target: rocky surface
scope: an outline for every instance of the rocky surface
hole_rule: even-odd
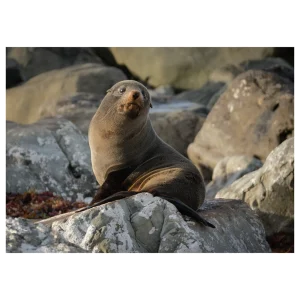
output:
[[[188,90],[184,92],[178,94],[171,99],[174,100],[185,100],[198,103],[206,107],[208,107],[212,97],[216,94],[224,87],[224,83],[220,82],[207,82],[202,88],[194,90]]]
[[[255,60],[247,60],[242,62],[238,65],[227,65],[216,69],[210,74],[209,79],[211,82],[215,82],[219,84],[221,82],[225,83],[229,83],[236,77],[240,74],[246,71],[251,70],[263,70],[278,73],[278,75],[283,75],[283,77],[287,77],[293,81],[294,75],[294,71],[292,66],[287,62],[283,59],[279,57],[267,57],[267,58]]]
[[[56,116],[58,116],[69,120],[77,126],[83,134],[88,135],[88,130],[90,122],[95,113],[99,106],[103,98],[104,97],[94,93],[79,92],[63,98],[57,103],[56,110]]]
[[[211,82],[215,82],[219,83],[220,82],[225,83],[229,83],[237,76],[245,71],[241,65],[235,65],[229,64],[231,65],[224,65],[226,66],[219,67],[212,71],[210,75],[209,76],[209,81]]]
[[[22,66],[25,80],[29,80],[29,79],[42,73],[50,71],[55,69],[59,69],[67,67],[74,65],[86,63],[92,63],[103,64],[102,60],[95,52],[93,48],[77,47],[8,47],[6,53],[7,51],[7,57],[16,61]]]
[[[71,96],[77,93],[90,93],[99,95],[102,99],[108,89],[117,82],[126,79],[122,71],[113,67],[106,67],[100,64],[81,64],[57,70],[48,71],[32,78],[23,85],[6,90],[6,119],[12,121],[24,124],[27,124],[35,122],[42,118],[52,116],[56,116],[58,103],[66,97]]]
[[[242,199],[259,215],[263,223],[268,236],[280,232],[294,232],[294,138],[290,138],[284,142],[272,151],[261,168],[244,176],[229,186],[224,188],[217,193],[216,197],[235,199]]]
[[[293,135],[294,127],[294,83],[287,78],[282,77],[273,72],[269,72],[257,70],[250,70],[237,76],[222,94],[214,106],[196,137],[193,143],[189,145],[187,152],[190,159],[198,166],[213,169],[220,160],[227,156],[242,155],[253,156],[264,161],[270,152],[283,141]]]
[[[178,89],[198,89],[204,85],[208,80],[210,73],[217,68],[230,64],[236,65],[246,60],[250,60],[261,59],[274,53],[275,48],[241,48],[243,47],[235,48],[194,48],[185,47],[177,48],[161,48],[155,47],[143,48],[119,47],[110,49],[117,63],[126,65],[130,71],[144,81],[148,79],[148,83],[156,87],[160,85],[165,85],[169,84]],[[155,57],[155,61],[153,61],[152,57]]]
[[[8,58],[6,58],[6,88],[10,88],[14,86],[18,85],[24,81],[24,77],[22,71],[22,69],[18,62],[16,60]]]
[[[6,135],[6,193],[23,193],[32,189],[38,192],[50,191],[62,196],[66,199],[81,200],[94,195],[96,188],[96,181],[92,172],[89,148],[87,138],[68,120],[52,118],[53,119],[46,119],[31,125],[22,125],[11,122],[7,122]]]
[[[5,255],[5,243],[6,245],[5,237],[6,233],[5,232],[5,224],[6,220],[5,215],[4,208],[2,209],[1,207],[0,224],[0,255],[3,256]],[[3,202],[4,204],[4,201],[0,201]],[[3,213],[2,211],[3,209]]]
[[[266,241],[263,227],[260,221],[246,204],[241,201],[234,201],[216,200],[206,203],[200,214],[216,225],[216,229],[204,227],[181,215],[173,205],[162,199],[153,196],[147,193],[143,193],[132,197],[90,209],[72,216],[66,220],[54,222],[51,228],[42,224],[32,224],[29,220],[7,218],[7,252],[108,252],[112,253],[141,252],[177,253],[188,252],[204,252],[208,253],[233,252],[270,252],[270,248]]]
[[[243,71],[252,70],[262,70],[270,72],[274,72],[280,76],[287,78],[293,82],[294,80],[294,69],[291,65],[281,58],[279,57],[269,57],[262,60],[251,60],[242,62],[239,66]]]
[[[127,78],[140,81],[148,87],[153,103],[150,116],[154,128],[160,137],[184,155],[188,155],[204,175],[207,186],[206,200],[215,196],[227,199],[242,199],[250,205],[252,210],[244,202],[233,200],[219,200],[207,201],[203,215],[220,227],[215,231],[205,230],[179,214],[171,204],[159,199],[147,196],[140,198],[120,201],[103,208],[96,208],[49,228],[41,224],[37,225],[21,219],[7,219],[8,237],[7,252],[232,252],[269,252],[261,225],[253,213],[252,209],[260,216],[268,236],[268,240],[275,252],[293,252],[293,195],[293,165],[290,147],[275,149],[272,160],[269,155],[272,150],[294,134],[294,68],[281,58],[293,63],[293,48],[117,48],[7,47],[6,52],[6,118],[26,126],[7,121],[6,170],[6,193],[43,193],[49,191],[72,201],[79,200],[90,201],[98,185],[92,173],[87,136],[89,123],[107,90],[116,82]],[[290,234],[286,247],[280,247],[284,234]],[[152,217],[145,217],[150,210]],[[266,57],[270,55],[279,55],[279,57]],[[266,161],[262,168],[260,162]]]
[[[219,161],[213,171],[212,177],[212,181],[206,186],[206,198],[209,199],[214,198],[218,191],[225,187],[229,185],[246,174],[258,169],[262,166],[262,162],[254,157],[244,156],[236,156],[226,157]]]
[[[189,111],[177,111],[164,114],[160,117],[158,116],[154,119],[152,118],[152,125],[158,136],[162,138],[166,142],[183,155],[187,156],[186,150],[188,146],[193,140],[196,134],[200,129],[202,125],[206,118],[198,116],[196,113]]]
[[[158,86],[157,88],[153,89],[149,88],[148,90],[151,97],[153,101],[155,101],[163,103],[171,99],[175,94],[175,92],[171,85],[165,85],[163,86]]]

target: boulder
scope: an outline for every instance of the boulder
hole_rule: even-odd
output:
[[[226,66],[219,67],[212,71],[209,76],[209,81],[212,82],[218,82],[229,83],[237,76],[245,71],[240,65],[224,65]]]
[[[294,131],[294,86],[293,82],[272,72],[257,70],[250,70],[237,76],[222,94],[214,106],[196,137],[193,143],[189,145],[187,152],[190,159],[199,167],[203,168],[213,169],[220,160],[226,156],[245,155],[257,158],[264,161],[270,152],[283,141],[292,136]]]
[[[245,71],[252,70],[262,70],[266,71],[273,72],[294,82],[294,68],[287,62],[281,58],[277,57],[269,57],[262,60],[251,60],[243,62],[240,64],[240,68]]]
[[[66,67],[78,64],[89,63],[94,63],[103,64],[101,58],[94,52],[92,48],[76,47],[11,47],[7,49],[7,57],[15,60],[23,67],[24,71],[24,76],[26,80],[45,72],[56,69],[60,69]]]
[[[31,79],[24,84],[20,86],[6,90],[6,118],[8,120],[24,124],[29,124],[35,122],[44,117],[55,116],[58,103],[66,97],[82,92],[87,93],[98,94],[101,99],[109,88],[117,82],[126,79],[125,75],[119,70],[113,67],[106,67],[99,64],[88,64],[83,64],[43,73]]]
[[[55,221],[51,227],[42,223],[33,225],[29,220],[7,218],[7,252],[89,252],[130,253],[161,253],[204,252],[208,253],[225,252],[270,252],[270,248],[266,241],[263,227],[260,221],[246,204],[241,201],[212,200],[205,205],[201,214],[216,225],[216,229],[201,226],[187,217],[183,217],[171,203],[147,193],[142,193],[137,195],[90,209],[74,215],[63,221]]]
[[[186,151],[188,146],[193,140],[197,133],[200,129],[205,119],[204,117],[199,117],[196,113],[189,111],[175,111],[167,113],[162,116],[158,116],[152,121],[152,125],[154,129],[160,138],[179,152],[185,156],[188,156]]]
[[[82,200],[87,197],[93,196],[96,191],[97,183],[92,171],[90,156],[90,150],[88,144],[87,137],[83,135],[74,124],[67,120],[53,118],[49,118],[30,125],[22,125],[11,122],[7,122],[6,139],[6,193],[23,193],[33,189],[38,193],[49,191],[61,196],[67,200]]]
[[[283,59],[279,57],[267,57],[263,59],[253,60],[247,60],[242,62],[238,65],[227,65],[216,69],[210,74],[209,79],[212,82],[220,83],[221,82],[226,83],[230,83],[235,77],[244,72],[250,70],[263,70],[271,72],[275,72],[284,77],[288,77],[289,79],[293,81],[294,75],[294,70],[292,66],[287,62]]]
[[[213,171],[212,177],[212,181],[206,186],[206,198],[209,199],[214,198],[218,191],[225,187],[229,185],[246,174],[258,169],[262,166],[262,162],[256,158],[242,155],[243,156],[236,156],[226,157],[219,161]]]
[[[0,254],[1,256],[5,256],[6,255],[5,242],[5,223],[6,217],[5,219],[5,214],[4,207],[1,209],[0,218],[0,246],[1,244],[0,250]],[[0,202],[3,203],[3,207],[4,206],[5,200],[3,199],[4,200]],[[3,194],[4,196],[4,193]]]
[[[211,100],[214,95],[218,93],[224,87],[224,83],[220,82],[207,82],[202,88],[195,90],[188,90],[184,92],[180,93],[173,97],[172,96],[172,100],[185,100],[198,103],[206,107],[208,107]],[[208,110],[212,109],[211,108],[210,106]]]
[[[260,59],[273,54],[275,49],[273,48],[260,48],[226,47],[222,48],[212,47],[199,48],[195,47],[175,47],[171,48],[161,47],[141,47],[139,48],[125,47],[110,48],[110,49],[117,63],[126,65],[131,72],[142,80],[147,82],[151,85],[156,87],[160,85],[170,85],[175,88],[180,89],[198,89],[204,85],[208,80],[210,73],[217,68],[231,64],[236,65],[246,60],[252,59]]]
[[[216,197],[228,197],[231,199],[242,199],[256,212],[263,222],[268,237],[279,232],[294,232],[294,137],[285,141],[271,152],[267,158],[263,166],[259,169],[242,177],[229,186],[224,188],[217,193]]]
[[[70,121],[78,127],[83,134],[88,135],[88,130],[90,122],[95,113],[99,106],[103,98],[104,97],[97,94],[80,92],[63,98],[57,103],[56,110],[56,117],[62,117]]]

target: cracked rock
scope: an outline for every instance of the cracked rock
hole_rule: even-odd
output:
[[[162,253],[204,252],[208,253],[223,252],[270,252],[270,248],[265,239],[265,232],[261,222],[247,204],[241,201],[221,200],[216,199],[206,203],[200,212],[203,217],[216,225],[216,229],[205,227],[180,214],[174,205],[158,197],[154,197],[148,193],[140,193],[140,194],[90,209],[73,215],[67,219],[54,222],[51,227],[40,224],[33,224],[27,220],[7,218],[7,252],[39,252],[48,250],[52,252],[82,252],[137,253],[141,252]],[[25,238],[23,233],[32,232],[32,236]]]
[[[214,198],[217,192],[226,186],[228,186],[238,179],[246,174],[258,169],[262,166],[261,161],[253,157],[241,155],[239,156],[234,156],[226,157],[220,161],[219,161],[214,169],[212,177],[212,181],[206,186],[206,199]]]
[[[6,142],[6,193],[23,193],[33,189],[38,193],[46,191],[50,191],[68,200],[82,200],[86,197],[94,196],[97,184],[92,171],[90,156],[90,151],[87,139],[77,128],[74,124],[67,120],[56,118],[49,118],[30,125],[22,125],[11,122],[7,122]]]
[[[243,199],[260,217],[263,223],[268,236],[278,232],[294,232],[294,138],[290,138],[284,142],[272,151],[261,168],[244,176],[229,186],[224,188],[217,193],[216,197],[235,199]]]

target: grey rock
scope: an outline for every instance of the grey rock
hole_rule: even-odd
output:
[[[59,69],[67,67],[78,64],[89,63],[95,63],[103,65],[101,58],[94,52],[92,48],[80,47],[34,47],[12,47],[7,49],[7,57],[15,60],[23,67],[25,80],[27,80],[42,73],[50,71],[55,69]]]
[[[216,82],[230,83],[235,77],[244,72],[250,70],[262,70],[274,72],[279,75],[283,75],[283,77],[288,77],[293,80],[294,76],[293,75],[294,71],[292,66],[286,61],[279,57],[267,57],[263,59],[253,60],[247,60],[242,62],[238,65],[227,65],[220,68],[215,69],[209,76],[209,80]]]
[[[215,69],[209,76],[209,80],[213,82],[218,82],[229,83],[237,76],[245,70],[239,65],[226,65],[222,67]]]
[[[211,111],[213,107],[217,102],[220,98],[223,93],[227,90],[227,84],[226,84],[213,94],[208,103],[207,106],[206,106],[210,113],[210,111]]]
[[[254,157],[244,156],[233,156],[231,157],[226,157],[219,161],[213,171],[212,180],[206,187],[206,198],[214,198],[218,191],[225,187],[229,185],[246,174],[256,170],[262,166],[262,162]]]
[[[90,122],[95,113],[99,106],[104,96],[98,95],[99,94],[86,93],[80,92],[82,93],[76,93],[66,97],[62,98],[60,102],[56,105],[56,111],[55,115],[58,117],[62,117],[69,120],[77,126],[83,134],[88,135],[88,130]]]
[[[294,126],[294,84],[288,78],[284,78],[272,72],[257,70],[250,70],[237,76],[222,94],[207,117],[202,127],[196,137],[193,143],[189,145],[187,152],[190,159],[200,168],[204,167],[213,169],[220,160],[227,156],[244,155],[256,157],[264,162],[269,153],[284,140],[293,136]]]
[[[155,118],[151,118],[152,125],[159,137],[183,155],[188,156],[186,151],[188,146],[194,139],[197,133],[200,129],[205,119],[204,117],[200,117],[195,113],[191,111],[177,111],[167,113],[162,116],[158,116]]]
[[[228,197],[232,199],[241,199],[248,203],[253,210],[259,215],[263,223],[268,236],[278,232],[294,232],[294,137],[285,141],[272,151],[261,168],[244,176],[229,186],[225,187],[217,193],[216,197]]]
[[[150,111],[150,116],[152,119],[163,116],[167,113],[172,112],[192,111],[200,115],[206,116],[208,113],[208,111],[206,107],[202,105],[190,101],[182,100],[174,100],[172,101],[168,100],[163,102],[161,101],[157,101],[153,100],[152,103],[153,107]]]
[[[162,103],[168,102],[175,93],[173,89],[170,85],[166,85],[164,86],[160,86],[155,89],[148,88],[149,93],[153,101],[156,101]]]
[[[240,64],[240,68],[244,70],[244,71],[251,70],[262,70],[271,72],[275,73],[280,76],[287,78],[293,82],[294,82],[294,68],[287,62],[281,58],[277,57],[268,57],[262,60],[251,60],[243,62]]]
[[[217,93],[224,87],[224,83],[220,82],[207,82],[202,88],[195,90],[189,90],[178,94],[171,99],[174,100],[185,100],[197,103],[207,107],[210,102],[212,97]]]
[[[166,104],[170,103],[170,102],[172,95],[168,94],[169,93],[165,93],[162,91],[156,91],[156,89],[154,89],[148,88],[149,93],[151,97],[152,104],[155,103],[157,103],[159,105],[164,104],[162,105]]]
[[[208,253],[225,252],[270,252],[270,248],[265,239],[265,234],[262,224],[248,206],[241,201],[214,200],[205,204],[201,214],[216,225],[216,229],[204,227],[196,223],[187,217],[183,217],[172,204],[162,199],[153,196],[147,193],[143,193],[135,196],[90,209],[74,215],[63,221],[57,221],[53,223],[50,232],[44,224],[32,224],[28,221],[18,220],[12,221],[11,217],[7,221],[7,252],[41,252],[41,244],[44,250],[49,249],[53,252],[71,252],[75,251],[82,252],[137,253],[141,252],[178,253],[199,253],[204,252]],[[25,240],[22,231],[34,233]],[[43,230],[42,238],[36,233]],[[59,250],[55,251],[56,245],[60,245]],[[21,231],[15,227],[24,227]]]
[[[82,200],[87,197],[94,195],[97,185],[92,172],[90,157],[90,150],[88,144],[87,137],[80,132],[74,124],[67,120],[55,118],[48,118],[31,125],[22,125],[11,122],[7,122],[6,142],[6,189],[7,193],[23,193],[32,189],[38,192],[50,191],[70,200]]]
[[[14,218],[8,217],[6,220],[6,252],[11,253],[77,253],[86,252],[81,248],[74,245],[69,244],[64,241],[63,242],[56,238],[51,231],[51,228],[42,224],[35,224],[31,221],[26,219],[18,218]]]
[[[163,86],[158,86],[155,90],[156,93],[166,95],[173,96],[175,93],[173,88],[171,88],[173,87],[169,85],[165,85]]]

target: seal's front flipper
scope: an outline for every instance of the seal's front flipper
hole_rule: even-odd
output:
[[[91,205],[98,203],[110,197],[115,195],[120,192],[126,192],[126,188],[123,187],[123,182],[128,176],[132,171],[135,167],[129,167],[118,170],[114,170],[114,167],[111,167],[107,172],[105,181],[102,185],[98,190],[90,204]]]

